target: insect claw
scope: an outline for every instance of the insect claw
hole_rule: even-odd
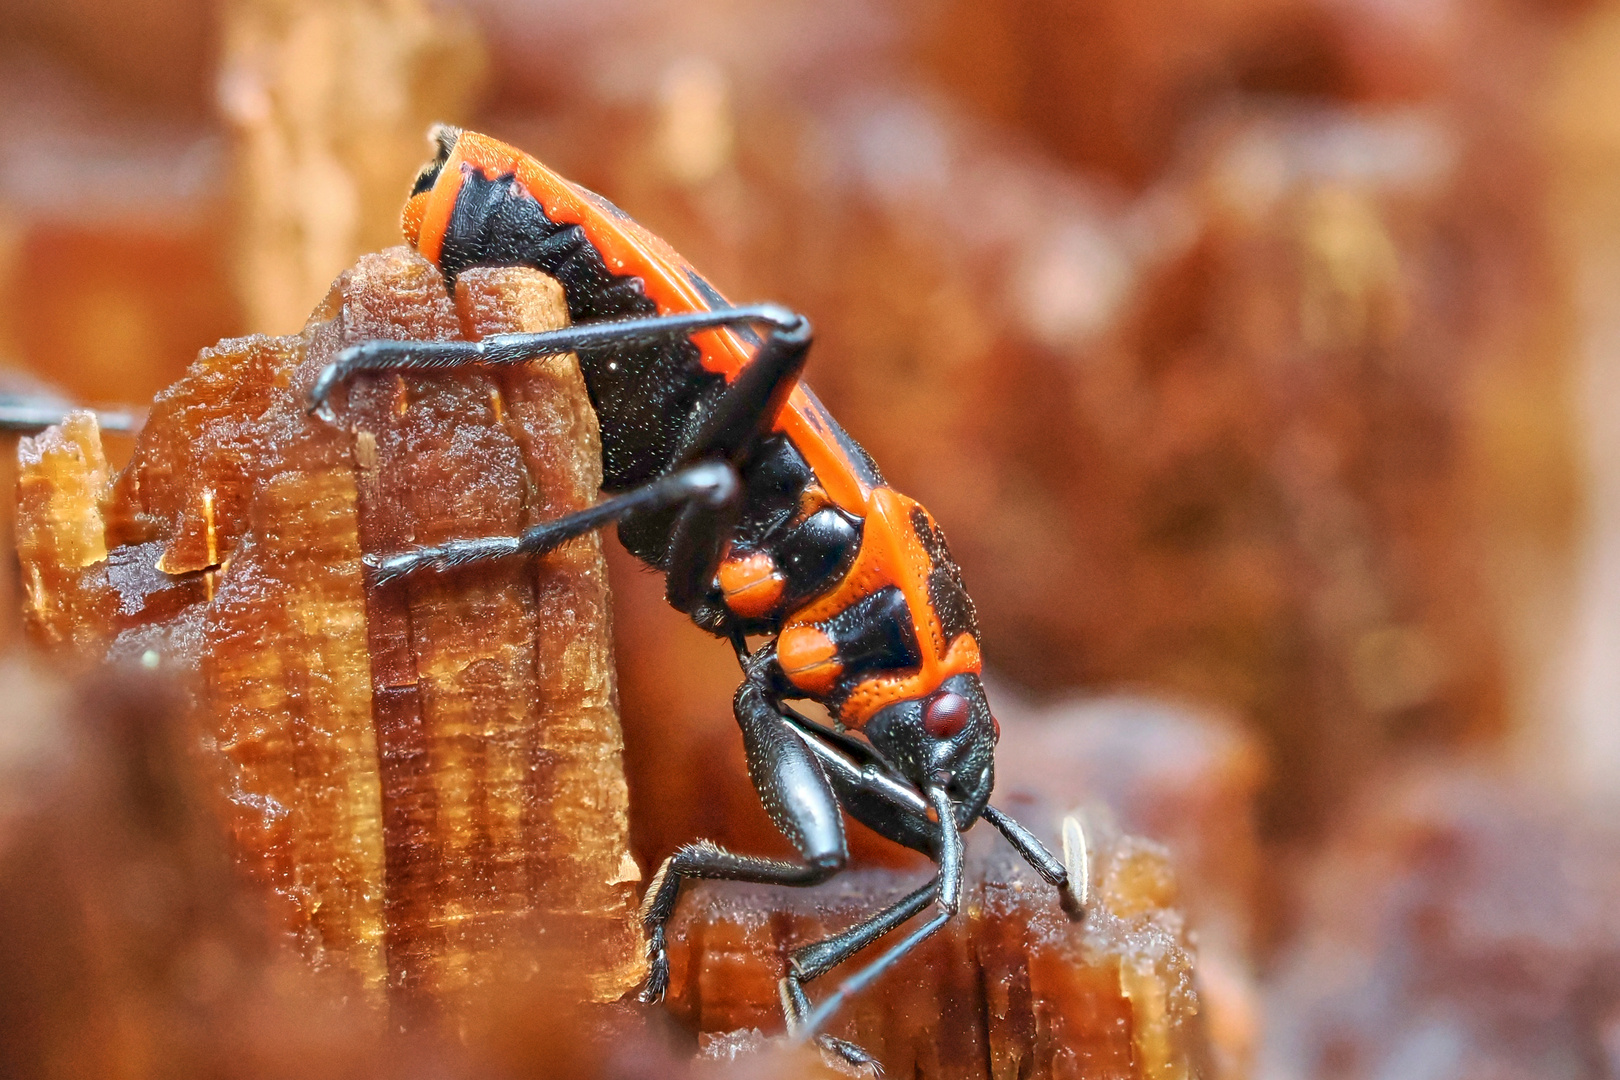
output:
[[[372,553],[362,555],[361,560],[364,567],[370,572],[373,584],[381,586],[408,573],[418,560],[414,553],[409,552],[401,555],[383,556]]]
[[[337,414],[325,402],[310,409],[308,414],[331,426],[337,426],[339,422]]]
[[[342,377],[341,362],[330,363],[319,372],[308,393],[307,415],[315,416],[329,424],[335,424],[337,419],[329,400],[331,390]]]
[[[646,982],[636,997],[641,1003],[651,1005],[662,1001],[666,994],[669,981],[669,968],[667,955],[663,942],[663,931],[661,927],[649,935],[647,957],[649,966]]]
[[[864,1049],[850,1042],[827,1035],[817,1035],[813,1040],[822,1054],[856,1069],[869,1069],[873,1080],[880,1080],[885,1074],[880,1062]]]

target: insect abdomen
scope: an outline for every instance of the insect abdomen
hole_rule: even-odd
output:
[[[635,275],[612,273],[580,225],[551,221],[540,204],[512,175],[487,180],[478,169],[467,166],[440,252],[439,265],[449,283],[465,268],[477,265],[520,265],[533,267],[559,280],[574,323],[623,319],[658,314]],[[668,468],[692,419],[701,416],[724,387],[724,376],[704,370],[697,346],[685,337],[580,351],[580,361],[587,389],[600,419],[605,491],[632,489]]]

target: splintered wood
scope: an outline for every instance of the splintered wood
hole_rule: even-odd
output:
[[[402,247],[361,259],[338,283],[299,336],[232,339],[204,351],[183,379],[158,397],[129,467],[110,482],[93,419],[84,413],[22,445],[18,536],[29,627],[39,641],[196,674],[197,713],[244,869],[269,888],[283,926],[316,965],[352,975],[367,997],[407,1014],[464,1011],[476,988],[537,973],[592,1000],[615,999],[642,977],[641,938],[634,914],[638,870],[628,851],[627,805],[600,539],[588,536],[551,555],[373,584],[360,558],[457,537],[514,532],[594,501],[601,479],[596,421],[573,357],[508,369],[357,378],[333,426],[305,415],[305,393],[316,372],[347,345],[370,338],[475,339],[487,333],[549,329],[567,322],[560,287],[530,269],[480,269],[463,274],[452,298],[433,266]]]
[[[436,268],[403,248],[363,258],[341,279],[298,337],[229,340],[203,352],[184,378],[156,400],[129,467],[111,477],[92,416],[82,413],[20,446],[18,542],[29,629],[41,643],[190,675],[203,762],[233,835],[238,864],[270,897],[274,924],[316,969],[405,1029],[437,1028],[474,1047],[543,1047],[541,1072],[554,1076],[558,1049],[605,1061],[585,1032],[630,1045],[650,1017],[636,1005],[601,1005],[593,1020],[571,1008],[618,999],[645,974],[608,624],[608,594],[600,538],[587,536],[541,559],[511,559],[377,585],[362,557],[469,536],[515,533],[593,502],[601,484],[599,432],[573,357],[508,368],[358,377],[335,395],[335,425],[306,415],[306,393],[317,372],[350,343],[375,338],[446,340],[545,329],[567,322],[557,283],[529,269],[469,269],[449,295]],[[961,917],[833,1019],[834,1031],[874,1050],[892,1074],[946,1080],[1094,1077],[1171,1079],[1199,1074],[1204,1052],[1192,962],[1164,855],[1153,846],[1099,831],[1092,864],[1098,902],[1081,926],[1064,919],[1054,896],[985,825],[969,834],[971,861]],[[911,871],[865,869],[807,891],[713,882],[691,889],[670,929],[671,1012],[708,1038],[709,1058],[755,1048],[782,1024],[777,986],[789,949],[849,925],[917,885]],[[821,1066],[793,1055],[754,1059],[757,1075],[811,1075]],[[817,998],[881,950],[874,949],[811,988]]]
[[[1175,880],[1161,847],[1104,831],[1093,857],[1094,897],[1086,922],[1076,926],[1060,912],[1055,890],[1035,876],[985,825],[968,834],[970,852],[961,915],[835,1016],[829,1030],[876,1053],[888,1075],[945,1080],[1064,1080],[1086,1078],[1173,1080],[1209,1074],[1194,982],[1194,964],[1175,897]],[[776,983],[790,951],[854,924],[923,883],[921,875],[874,869],[852,871],[815,890],[705,883],[695,887],[671,928],[669,1007],[712,1041],[737,1029],[777,1027]],[[809,987],[817,999],[898,938],[897,933]]]

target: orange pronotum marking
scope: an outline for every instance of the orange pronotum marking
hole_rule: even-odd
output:
[[[722,562],[717,575],[719,585],[726,604],[734,613],[745,618],[759,618],[771,612],[782,597],[786,582],[769,555],[763,552],[754,552]]]
[[[920,504],[886,487],[873,490],[857,559],[838,588],[794,614],[782,637],[804,625],[823,622],[876,591],[892,585],[900,589],[911,612],[922,661],[915,671],[876,674],[857,683],[840,708],[840,719],[849,727],[860,728],[881,708],[896,701],[920,698],[936,690],[946,679],[958,674],[981,672],[981,658],[976,640],[964,633],[947,642],[937,614],[932,608],[926,584],[931,562],[911,523],[911,511]]]
[[[401,228],[407,241],[414,246],[419,246],[427,204],[431,195],[431,191],[414,195],[408,198],[401,216]]]
[[[436,265],[440,262],[444,238],[463,182],[461,142],[456,145],[431,189],[408,200],[402,222],[407,238],[413,242],[421,254]],[[412,240],[409,229],[414,221],[418,234]],[[417,210],[411,206],[420,198]]]
[[[982,664],[978,645],[971,635],[964,633],[957,637],[943,656],[936,659],[925,657],[924,665],[917,671],[909,674],[881,674],[861,681],[846,699],[840,711],[840,717],[847,726],[859,729],[880,709],[895,702],[920,699],[933,692],[947,679],[957,674],[980,673]]]

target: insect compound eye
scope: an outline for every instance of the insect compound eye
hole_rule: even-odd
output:
[[[965,728],[971,716],[971,705],[965,697],[948,691],[938,695],[927,704],[923,714],[923,726],[929,735],[938,739],[947,739],[955,737]]]

